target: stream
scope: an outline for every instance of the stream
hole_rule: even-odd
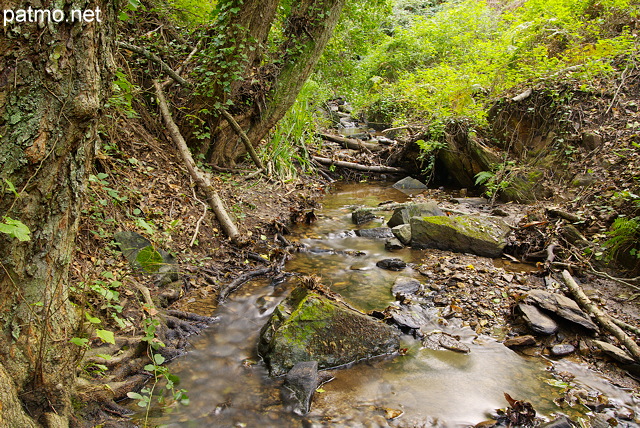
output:
[[[316,427],[326,426],[369,427],[387,426],[400,427],[449,427],[470,426],[491,418],[496,409],[508,407],[503,393],[530,402],[539,414],[551,420],[559,413],[589,421],[589,409],[581,405],[560,409],[554,402],[564,392],[551,372],[570,372],[575,377],[571,383],[593,393],[606,395],[609,400],[638,412],[640,408],[631,395],[570,358],[553,361],[542,358],[524,357],[507,348],[494,337],[478,335],[459,320],[441,328],[444,332],[457,335],[471,350],[468,354],[421,348],[421,342],[407,335],[403,336],[402,345],[407,354],[379,358],[328,371],[335,378],[316,391],[310,413],[301,417],[286,411],[282,406],[279,389],[282,379],[269,379],[266,369],[256,354],[256,345],[259,332],[278,303],[287,296],[295,281],[272,285],[267,281],[255,281],[245,285],[214,313],[221,320],[193,339],[187,355],[171,363],[171,371],[181,378],[180,388],[186,389],[190,398],[190,405],[151,410],[149,426],[186,427]],[[408,196],[386,184],[340,184],[323,201],[316,223],[297,227],[294,238],[314,251],[295,254],[285,269],[290,272],[318,275],[350,304],[363,311],[382,310],[395,301],[389,289],[398,275],[422,277],[409,268],[400,273],[376,268],[376,260],[396,256],[407,262],[418,262],[421,250],[402,249],[391,254],[384,248],[384,241],[359,237],[349,231],[357,227],[351,221],[352,205],[374,206],[383,201],[405,202]],[[380,219],[359,228],[381,227],[384,221]],[[140,413],[134,418],[142,425],[145,415]]]

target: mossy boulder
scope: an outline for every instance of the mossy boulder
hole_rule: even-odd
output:
[[[414,217],[410,220],[412,240],[411,245],[415,248],[433,248],[465,253],[473,253],[481,256],[492,257],[499,257],[507,243],[507,238],[511,231],[510,227],[500,218],[483,216],[464,216],[448,217],[444,216]]]
[[[320,369],[332,368],[364,359],[396,352],[399,348],[399,331],[393,327],[359,312],[316,292],[303,287],[298,287],[292,291],[291,295],[276,307],[270,319],[261,331],[258,347],[258,352],[267,365],[272,376],[279,376],[286,373],[300,361],[317,361]]]
[[[418,216],[444,216],[444,213],[441,211],[436,202],[432,201],[421,203],[413,204],[395,209],[393,215],[387,223],[387,225],[391,228],[404,224],[408,224],[411,217]]]

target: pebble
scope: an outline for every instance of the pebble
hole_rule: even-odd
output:
[[[508,339],[504,341],[504,345],[510,348],[512,347],[527,346],[536,346],[536,341],[533,335],[525,335],[523,336],[518,336]]]
[[[559,357],[566,356],[571,354],[575,352],[576,348],[573,345],[569,344],[557,344],[559,345],[554,345],[551,349],[551,355]]]

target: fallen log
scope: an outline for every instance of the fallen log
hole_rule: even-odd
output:
[[[606,314],[599,308],[595,304],[591,302],[582,289],[576,282],[568,271],[564,270],[562,274],[563,279],[572,294],[581,306],[596,318],[599,324],[616,337],[627,349],[636,362],[640,362],[640,348],[636,342],[630,337],[614,322],[610,316]]]
[[[384,148],[377,144],[369,143],[364,142],[357,139],[352,139],[330,134],[320,133],[318,135],[325,140],[335,142],[340,144],[347,149],[360,150],[366,149],[372,152],[382,151]]]
[[[407,172],[402,168],[392,167],[381,165],[368,166],[350,162],[342,161],[335,161],[331,159],[316,156],[312,156],[313,160],[321,164],[346,168],[360,171],[380,173],[396,173],[403,174]]]
[[[228,214],[218,194],[213,187],[209,176],[199,169],[196,164],[186,143],[177,126],[173,120],[162,90],[158,82],[154,80],[154,85],[159,106],[171,138],[175,144],[190,174],[199,187],[205,194],[210,207],[214,212],[225,234],[236,244],[240,241],[241,236],[238,230]]]

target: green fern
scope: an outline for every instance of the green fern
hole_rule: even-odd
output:
[[[478,186],[485,184],[495,177],[495,173],[491,171],[482,171],[475,175],[475,185]]]
[[[607,250],[607,259],[610,260],[621,255],[622,252],[627,251],[633,256],[640,258],[640,217],[631,218],[619,217],[613,223],[610,231],[606,233],[611,237],[604,244]]]

